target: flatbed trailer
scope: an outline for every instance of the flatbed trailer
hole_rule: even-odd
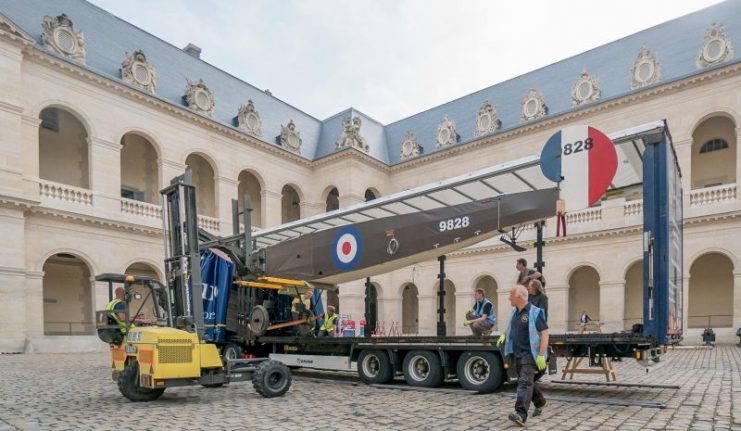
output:
[[[245,354],[259,356],[268,356],[289,366],[345,371],[357,371],[360,380],[369,384],[384,384],[399,376],[403,376],[408,385],[424,387],[437,387],[445,380],[456,379],[464,389],[485,393],[494,391],[503,384],[517,377],[506,361],[502,349],[496,346],[497,335],[483,336],[324,337],[320,338],[305,336],[261,336],[243,348]],[[645,361],[658,358],[664,351],[663,347],[658,347],[654,339],[638,334],[620,332],[611,334],[552,334],[550,343],[554,357],[629,358]]]

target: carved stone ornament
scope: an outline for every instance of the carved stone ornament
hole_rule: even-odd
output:
[[[43,30],[42,35],[42,44],[54,51],[68,57],[83,63],[85,62],[85,42],[83,32],[74,32],[73,23],[65,14],[56,17],[44,16],[42,26]]]
[[[369,147],[364,138],[360,134],[360,130],[362,123],[361,117],[345,117],[342,122],[343,128],[343,132],[339,139],[336,142],[336,149],[341,149],[351,147],[367,152],[369,151]]]
[[[651,84],[660,80],[661,78],[661,68],[657,57],[643,44],[631,71],[631,89],[639,88],[639,87]]]
[[[697,58],[696,64],[698,68],[704,68],[716,64],[721,63],[733,58],[734,54],[733,48],[731,42],[726,33],[726,31],[722,24],[713,23],[707,31],[704,41]]]
[[[211,91],[200,78],[197,83],[187,80],[186,92],[184,98],[185,103],[192,109],[210,116],[213,116],[215,105],[214,97]]]
[[[414,157],[418,156],[423,153],[423,149],[417,140],[415,136],[411,131],[407,131],[406,135],[401,147],[401,160],[405,160]]]
[[[436,142],[436,148],[441,148],[447,146],[452,145],[458,142],[459,136],[456,131],[455,124],[453,120],[449,119],[446,114],[438,127]]]
[[[238,127],[255,136],[262,136],[262,125],[260,115],[256,110],[253,101],[249,100],[247,105],[240,106],[238,114],[236,118],[237,125]]]
[[[545,103],[543,95],[538,90],[530,88],[527,95],[522,102],[522,114],[521,119],[524,121],[528,121],[544,117],[547,113],[548,109]]]
[[[287,126],[281,125],[281,133],[278,139],[278,143],[283,146],[290,150],[295,152],[300,153],[301,151],[302,140],[299,133],[296,129],[296,125],[294,124],[293,120],[290,120]]]
[[[599,100],[601,93],[598,80],[593,77],[585,70],[581,75],[572,88],[572,105],[575,106]]]
[[[145,89],[151,93],[155,93],[156,85],[156,75],[153,65],[148,62],[144,54],[141,50],[137,50],[130,54],[126,53],[120,69],[121,77],[125,82]]]
[[[474,136],[477,137],[492,133],[501,127],[501,122],[498,118],[496,108],[487,101],[484,102],[477,115],[476,128],[474,132]]]

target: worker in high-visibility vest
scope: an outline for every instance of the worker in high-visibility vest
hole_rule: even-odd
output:
[[[118,325],[121,332],[126,332],[125,315],[126,304],[124,301],[124,289],[120,287],[115,290],[115,297],[106,304],[105,310],[108,311],[109,323]]]
[[[335,334],[336,321],[338,316],[335,314],[335,310],[334,306],[330,305],[327,307],[327,311],[324,315],[323,322],[317,335],[319,337],[333,337]]]

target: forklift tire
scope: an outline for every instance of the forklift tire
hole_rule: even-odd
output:
[[[225,360],[243,359],[243,350],[241,346],[237,344],[233,343],[227,343],[223,348],[222,355]]]
[[[118,376],[117,385],[122,395],[131,401],[137,402],[146,401],[152,401],[157,399],[164,393],[165,389],[152,389],[139,387],[139,378],[138,373],[139,367],[137,361],[131,361]]]
[[[264,397],[269,398],[277,397],[282,395],[288,391],[291,385],[291,375],[287,366],[279,361],[271,360],[265,360],[257,365],[256,370],[253,375],[252,380],[253,386],[258,393]]]
[[[381,350],[362,350],[359,355],[357,362],[358,373],[360,380],[367,384],[385,384],[392,380],[394,374],[387,354]]]
[[[464,352],[459,358],[457,364],[457,376],[460,384],[464,389],[476,391],[479,393],[490,393],[497,389],[501,384],[503,379],[504,371],[501,359],[495,354],[491,352],[472,351],[470,352]]]
[[[406,381],[410,386],[429,387],[439,387],[442,383],[444,378],[439,356],[435,351],[417,350],[406,354],[403,363],[403,373]]]

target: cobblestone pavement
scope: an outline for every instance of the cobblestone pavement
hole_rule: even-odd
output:
[[[266,400],[255,393],[250,383],[238,383],[216,389],[186,387],[169,389],[159,400],[149,403],[132,403],[123,398],[110,378],[107,354],[69,354],[65,355],[0,355],[0,431],[23,429],[75,430],[80,429],[112,430],[175,429],[202,430],[374,430],[397,429],[473,430],[514,429],[506,415],[513,410],[512,386],[489,395],[474,395],[453,391],[427,391],[378,388],[350,382],[322,382],[298,378],[285,397]],[[659,389],[573,386],[543,383],[545,394],[553,398],[543,415],[529,420],[526,429],[557,430],[741,429],[741,348],[728,345],[709,350],[679,350],[668,353],[659,364],[647,372],[631,360],[615,364],[619,382],[679,385],[680,389]],[[566,397],[610,398],[661,402],[667,404],[665,409],[565,401]],[[581,376],[576,379],[600,381],[598,376]]]

